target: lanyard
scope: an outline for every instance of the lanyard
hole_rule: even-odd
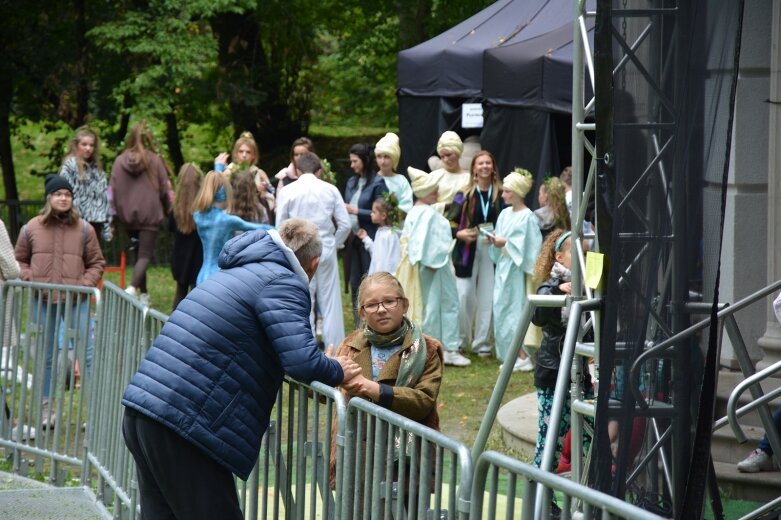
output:
[[[481,190],[477,187],[478,194],[480,199],[480,201],[483,217],[483,222],[488,222],[488,214],[490,206],[491,201],[492,191],[493,186],[492,183],[489,187],[488,193],[487,200],[484,200],[482,194]]]

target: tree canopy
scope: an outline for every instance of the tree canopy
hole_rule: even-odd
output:
[[[210,129],[215,141],[234,138],[249,129],[266,148],[288,145],[295,137],[306,134],[313,119],[323,125],[396,126],[395,69],[397,51],[422,42],[490,4],[484,0],[463,0],[446,4],[441,0],[176,0],[76,0],[66,3],[41,0],[22,2],[0,2],[0,14],[7,29],[0,36],[0,155],[6,199],[18,198],[11,142],[16,127],[26,121],[74,128],[87,123],[100,128],[105,147],[116,152],[122,145],[131,117],[148,119],[165,128],[165,152],[176,169],[186,160],[180,142],[180,131],[193,123]],[[58,167],[65,145],[61,139],[48,153],[52,168]]]

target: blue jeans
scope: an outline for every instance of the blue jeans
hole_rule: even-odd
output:
[[[767,435],[765,434],[760,441],[758,445],[758,449],[760,449],[767,453],[772,455],[773,453],[772,447],[770,445]],[[776,430],[781,434],[781,406],[776,411],[773,416],[773,420]]]
[[[68,304],[71,308],[69,319],[70,323],[68,328],[77,329],[77,336],[80,344],[86,344],[86,356],[85,363],[87,373],[91,373],[94,347],[93,342],[90,337],[90,316],[89,295],[76,295],[80,297],[69,303],[60,303],[61,310],[58,316],[57,307],[53,302],[50,307],[46,301],[42,301],[38,298],[34,298],[32,313],[38,324],[38,333],[45,335],[43,342],[36,342],[40,347],[44,349],[45,363],[43,387],[41,396],[42,400],[47,400],[51,397],[52,367],[55,350],[59,352],[62,348],[65,341],[57,341],[64,336],[60,329],[66,325],[65,320]],[[68,342],[72,349],[72,339]]]

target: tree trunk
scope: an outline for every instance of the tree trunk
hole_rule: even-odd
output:
[[[400,49],[406,49],[421,43],[426,40],[428,36],[425,23],[429,20],[432,12],[432,4],[431,0],[399,0],[396,4],[399,20],[399,39]]]
[[[169,152],[169,157],[174,165],[174,175],[178,175],[178,173],[184,163],[184,160],[181,148],[181,145],[178,128],[176,115],[172,107],[172,111],[165,116],[166,126],[166,140]]]
[[[119,127],[115,136],[112,143],[112,148],[116,148],[122,141],[124,141],[127,134],[127,130],[130,125],[130,114],[127,112],[123,112],[121,117],[119,121]]]
[[[13,88],[12,76],[7,65],[0,65],[0,165],[2,166],[3,180],[6,201],[18,201],[19,196],[16,181],[11,142],[10,121],[10,113]],[[19,226],[18,205],[9,204],[9,220],[6,224],[11,236],[15,237]]]
[[[82,125],[88,122],[89,102],[89,94],[88,83],[89,71],[88,66],[90,62],[88,54],[88,44],[85,36],[86,32],[86,13],[84,0],[74,0],[75,24],[76,41],[78,52],[77,75],[78,73],[76,99],[77,103],[76,112],[76,120],[78,125]]]
[[[218,40],[218,62],[221,78],[217,86],[218,97],[228,101],[236,138],[242,131],[250,131],[258,142],[267,147],[286,145],[301,134],[301,121],[291,121],[291,113],[288,100],[281,87],[282,77],[291,72],[273,69],[269,63],[260,36],[260,24],[252,16],[230,13],[222,13],[211,20],[212,29]]]

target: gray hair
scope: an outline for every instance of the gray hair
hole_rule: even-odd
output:
[[[278,230],[278,232],[283,241],[294,253],[302,267],[307,265],[312,259],[320,257],[322,252],[322,241],[319,235],[318,228],[312,223],[306,220],[297,218],[294,218],[284,221]]]
[[[300,173],[310,173],[315,174],[322,169],[321,159],[313,152],[305,152],[296,159],[295,164],[296,168],[302,172]]]

